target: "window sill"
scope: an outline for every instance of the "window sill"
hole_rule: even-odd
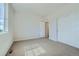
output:
[[[0,32],[0,35],[6,34],[8,32]]]

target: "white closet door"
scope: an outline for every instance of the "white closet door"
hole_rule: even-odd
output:
[[[58,25],[58,40],[61,42],[63,42],[72,46],[79,48],[79,14],[77,13],[73,13],[75,14],[71,14],[67,16],[63,17],[60,19],[59,18]]]

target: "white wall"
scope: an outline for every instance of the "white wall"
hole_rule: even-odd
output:
[[[40,32],[41,31],[40,28],[40,19],[37,17],[39,16],[37,16],[32,13],[26,13],[20,12],[16,12],[14,25],[15,30],[14,28],[14,33],[15,41],[21,40],[25,40],[30,39],[37,38],[41,37]]]
[[[50,22],[50,24],[49,28],[50,26],[49,30],[49,34],[50,32],[49,37],[50,35],[49,39],[56,41],[62,42],[69,45],[79,48],[79,7],[74,7],[76,6],[72,7],[67,7],[71,9],[72,10],[65,10],[65,9],[64,7],[64,11],[62,15],[58,17],[59,16],[53,17],[55,16],[51,17]],[[59,13],[61,14],[60,11]]]
[[[75,11],[75,9],[73,14],[73,12],[65,16],[62,16],[58,21],[58,40],[61,42],[63,42],[72,46],[79,48],[79,11]]]
[[[52,40],[57,41],[57,29],[56,18],[55,17],[51,17],[49,21],[49,39]]]
[[[45,37],[45,22],[40,22],[40,37]]]
[[[13,28],[13,23],[12,25],[13,21],[13,16],[14,12],[11,6],[10,5],[10,4],[7,5],[8,11],[7,9],[8,13],[8,22],[9,28],[8,26],[9,32],[0,34],[0,56],[3,55],[4,56],[7,52],[13,42],[13,34],[12,36]],[[5,19],[6,19],[6,18],[5,17]]]

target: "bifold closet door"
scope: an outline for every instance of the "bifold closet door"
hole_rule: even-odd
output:
[[[76,14],[71,14],[67,16],[63,17],[61,17],[58,21],[58,41],[68,44],[75,47],[79,48],[79,14],[78,14],[74,13]]]

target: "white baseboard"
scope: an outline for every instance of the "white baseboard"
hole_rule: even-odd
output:
[[[20,41],[27,40],[38,39],[42,39],[46,37],[36,37],[34,38],[17,38],[13,41]]]

